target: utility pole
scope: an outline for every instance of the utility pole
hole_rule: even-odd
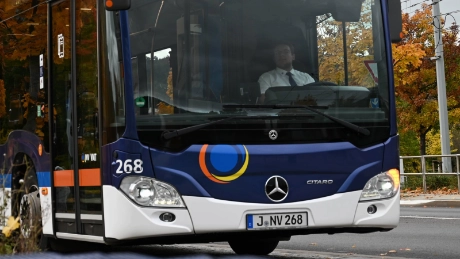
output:
[[[439,117],[441,137],[441,145],[442,155],[450,155],[450,140],[448,119],[447,106],[446,88],[445,77],[445,72],[442,37],[442,31],[440,7],[440,0],[433,0],[433,7],[432,9],[434,21],[435,41],[435,57],[431,59],[436,60],[437,87],[438,97]],[[451,157],[443,157],[442,162],[443,172],[452,172],[451,161]]]

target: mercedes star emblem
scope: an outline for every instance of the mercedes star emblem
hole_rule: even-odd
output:
[[[278,136],[278,132],[275,130],[270,130],[269,133],[269,138],[272,140],[276,140]]]
[[[275,202],[280,202],[284,200],[287,196],[289,191],[288,183],[287,182],[283,177],[279,176],[271,176],[267,181],[265,185],[265,190],[267,197],[271,200]]]

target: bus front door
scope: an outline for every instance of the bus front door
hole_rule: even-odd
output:
[[[51,97],[50,102],[54,108],[52,122],[53,127],[52,150],[53,184],[55,190],[54,230],[58,238],[71,238],[81,234],[79,239],[96,240],[102,240],[103,232],[102,201],[99,130],[98,111],[98,90],[97,63],[97,43],[96,0],[88,1],[73,1],[65,0],[51,5],[51,33],[50,37],[51,47]]]

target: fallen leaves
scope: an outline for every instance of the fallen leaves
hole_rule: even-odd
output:
[[[411,249],[409,248],[401,248],[400,251],[411,251]]]
[[[380,256],[387,256],[389,254],[397,253],[397,250],[389,250],[389,251],[385,253],[381,253]],[[409,248],[401,248],[398,250],[403,251],[411,251],[411,249]]]
[[[10,216],[7,222],[7,225],[3,228],[2,233],[6,236],[4,237],[9,237],[13,231],[20,227],[19,218],[18,216],[15,220],[15,218],[11,216],[11,218]]]
[[[446,187],[435,189],[437,190],[427,190],[426,194],[421,187],[418,187],[414,190],[410,189],[412,188],[401,189],[401,197],[415,197],[423,194],[434,195],[448,195],[459,194],[459,193],[458,189],[451,189]],[[434,196],[428,196],[425,198],[429,199],[430,198],[434,198]]]

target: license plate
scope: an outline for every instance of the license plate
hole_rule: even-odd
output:
[[[307,217],[307,213],[285,213],[281,214],[247,214],[247,229],[250,230],[262,229],[285,228],[300,228],[308,226]]]

